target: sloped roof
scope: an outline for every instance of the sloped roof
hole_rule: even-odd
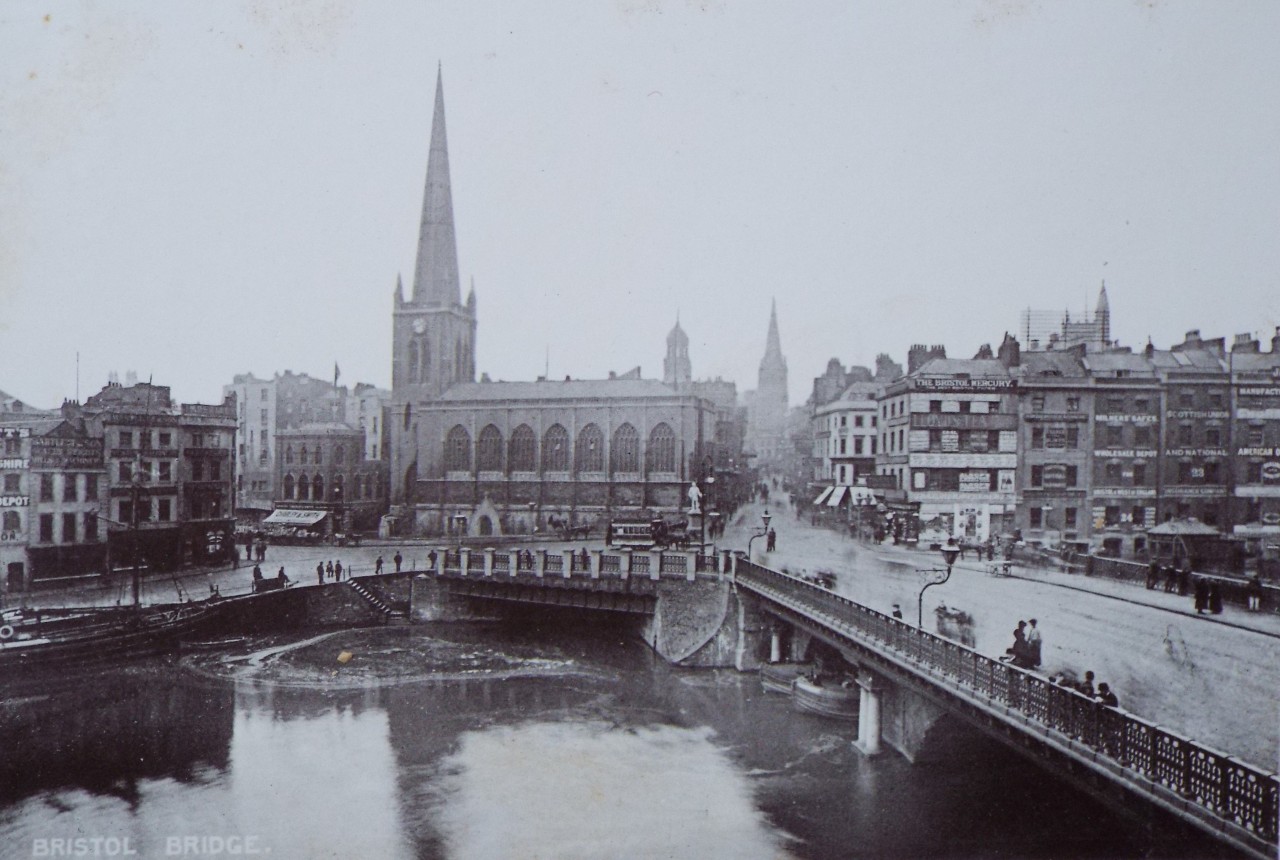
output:
[[[1153,364],[1144,355],[1126,351],[1111,351],[1107,352],[1089,353],[1083,357],[1082,364],[1092,372],[1103,372],[1126,371],[1151,376],[1156,372]]]
[[[1025,378],[1048,377],[1086,377],[1087,373],[1080,359],[1076,354],[1067,351],[1023,352],[1020,360]]]
[[[500,400],[578,400],[583,401],[622,398],[666,398],[680,395],[675,389],[657,380],[633,379],[607,379],[597,380],[535,381],[465,383],[453,385],[440,396],[439,402],[478,402]]]
[[[1161,524],[1148,530],[1148,535],[1206,536],[1211,536],[1220,534],[1219,530],[1194,519],[1175,519]]]
[[[910,375],[911,377],[934,376],[956,376],[966,374],[972,378],[1008,378],[1010,374],[1004,364],[998,359],[963,359],[935,358],[928,361]]]

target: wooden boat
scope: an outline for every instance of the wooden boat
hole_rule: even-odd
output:
[[[764,691],[791,694],[793,690],[794,681],[807,667],[802,664],[792,663],[777,663],[763,665],[760,671],[761,684]]]
[[[159,653],[175,646],[181,635],[195,633],[217,616],[222,602],[211,600],[202,602],[140,607],[81,608],[7,611],[0,615],[0,674],[23,667],[71,663],[86,663],[117,657],[132,657]]]
[[[823,716],[844,719],[856,718],[859,710],[859,691],[857,685],[844,686],[843,682],[833,678],[823,678],[816,682],[808,677],[800,675],[795,678],[793,689],[793,701],[797,709]]]
[[[250,638],[246,636],[228,636],[219,638],[207,639],[182,639],[179,643],[180,649],[184,651],[213,651],[238,648],[246,644]]]

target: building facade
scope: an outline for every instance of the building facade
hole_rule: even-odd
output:
[[[374,530],[387,508],[388,476],[385,461],[366,457],[366,432],[360,428],[343,423],[312,423],[278,431],[277,438],[281,453],[275,485],[281,489],[274,503],[275,512],[265,520],[269,523],[281,511],[306,511],[324,515],[310,520],[309,527],[318,528],[327,534]],[[283,515],[276,518],[288,523],[293,520]]]

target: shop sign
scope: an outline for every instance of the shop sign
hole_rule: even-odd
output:
[[[103,451],[102,440],[55,437],[36,437],[31,442],[31,458],[36,469],[55,469],[94,470],[103,468]]]
[[[1044,489],[1064,489],[1067,484],[1067,470],[1065,464],[1051,464],[1044,467],[1042,478],[1042,485]]]
[[[28,438],[30,435],[30,428],[24,427],[18,428],[0,428],[0,438]]]
[[[1280,387],[1241,387],[1238,392],[1240,396],[1271,397],[1280,397]]]
[[[1153,449],[1095,449],[1094,454],[1095,457],[1104,459],[1113,458],[1156,458],[1156,451]]]
[[[958,431],[952,430],[944,430],[941,434],[941,450],[944,452],[957,452],[959,449],[959,436]]]
[[[924,377],[913,380],[915,390],[936,391],[974,392],[1012,390],[1015,386],[1015,381],[1011,379],[969,379],[935,378]]]
[[[997,488],[999,493],[1012,493],[1015,489],[1015,470],[999,470],[997,478]]]
[[[1280,512],[1272,511],[1262,514],[1261,519],[1262,523],[1269,525],[1280,525]]]
[[[1156,488],[1144,487],[1093,487],[1093,493],[1094,497],[1123,498],[1156,497]]]
[[[991,488],[989,472],[961,472],[959,476],[959,488],[961,492],[989,492]]]
[[[17,507],[25,507],[29,506],[29,496],[24,496],[11,495],[9,496],[0,496],[0,508]]]
[[[1066,428],[1063,426],[1050,426],[1046,428],[1045,439],[1045,447],[1052,448],[1062,449],[1066,448]]]
[[[1227,457],[1227,451],[1223,448],[1169,448],[1165,450],[1166,456],[1177,457]]]
[[[1258,447],[1243,447],[1238,449],[1237,456],[1246,457],[1280,457],[1280,448]]]
[[[1174,485],[1165,487],[1165,495],[1185,497],[1190,496],[1199,497],[1227,496],[1225,487],[1215,486],[1180,486]]]
[[[1246,419],[1267,420],[1280,418],[1280,408],[1250,408],[1242,407],[1237,409],[1236,415],[1237,419]]]
[[[1172,410],[1168,412],[1168,416],[1173,419],[1224,419],[1229,417],[1229,413],[1225,410]]]
[[[1280,462],[1265,462],[1261,467],[1261,476],[1264,481],[1268,483],[1280,482]]]
[[[1158,416],[1153,414],[1099,414],[1095,416],[1095,421],[1103,423],[1123,423],[1146,424],[1154,424],[1158,422]]]
[[[4,459],[0,459],[0,469],[15,470],[24,470],[29,468],[30,462],[29,458],[8,458]]]
[[[911,427],[933,429],[1006,429],[1016,426],[1018,416],[1005,413],[913,413],[911,417]]]
[[[1017,450],[1017,431],[1000,431],[998,446],[1000,451],[1012,452]]]
[[[0,542],[12,542],[21,540],[23,536],[20,531],[9,530],[0,532]]]
[[[909,456],[909,465],[913,468],[1000,468],[1011,469],[1016,468],[1016,455],[1009,453],[914,453]]]

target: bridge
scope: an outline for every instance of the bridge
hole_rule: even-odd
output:
[[[871,756],[890,746],[914,762],[929,746],[930,734],[947,718],[958,719],[1034,758],[1075,785],[1116,808],[1141,813],[1153,805],[1251,855],[1273,858],[1277,855],[1280,782],[1277,775],[1118,708],[1107,707],[1035,673],[986,656],[969,647],[871,609],[805,579],[776,571],[729,553],[589,550],[585,556],[570,550],[459,548],[434,552],[426,570],[362,577],[344,584],[280,592],[278,599],[307,597],[311,619],[361,623],[361,612],[392,618],[398,605],[415,620],[456,620],[497,615],[503,605],[526,604],[615,613],[663,657],[678,665],[758,668],[764,659],[780,660],[783,630],[826,643],[857,669],[860,698],[856,747]]]
[[[930,729],[945,714],[951,714],[1041,760],[1085,790],[1123,808],[1137,801],[1154,804],[1237,848],[1260,857],[1276,857],[1280,780],[1273,774],[1117,708],[1107,707],[1045,678],[873,610],[816,585],[739,558],[732,574],[738,592],[758,598],[764,613],[833,646],[851,664],[859,667],[860,704],[857,746],[866,754],[878,754],[884,739],[909,758],[920,749]],[[773,656],[778,656],[777,627],[773,627]]]

